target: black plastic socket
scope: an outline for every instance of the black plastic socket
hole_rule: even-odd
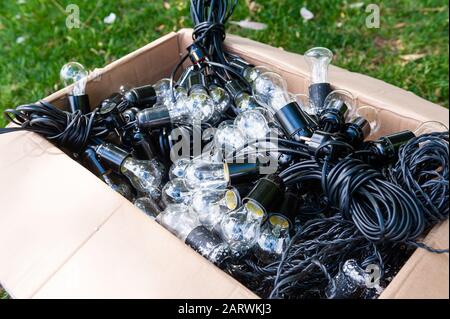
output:
[[[252,200],[256,202],[268,212],[272,211],[272,209],[276,209],[283,198],[284,190],[285,188],[282,180],[279,176],[272,174],[258,180],[255,186],[250,192],[243,200],[244,205],[248,201]]]
[[[158,107],[150,108],[140,111],[136,116],[139,129],[145,130],[154,128],[167,126],[171,125],[171,119],[169,111],[166,107],[160,106],[162,107]]]
[[[128,103],[130,107],[136,107],[140,109],[143,109],[151,107],[157,102],[157,98],[155,89],[151,85],[143,86],[131,89],[124,94],[124,98]]]
[[[275,117],[280,124],[285,134],[289,137],[299,141],[301,140],[301,137],[310,137],[313,133],[310,123],[307,117],[296,102],[291,102],[285,106],[275,113]]]
[[[82,95],[68,95],[68,98],[71,112],[73,113],[79,111],[81,111],[82,114],[86,114],[90,112],[90,109],[89,96],[86,94]]]
[[[328,83],[318,83],[314,84],[309,85],[309,96],[312,101],[317,108],[323,108],[324,104],[326,98],[332,91],[331,85]]]

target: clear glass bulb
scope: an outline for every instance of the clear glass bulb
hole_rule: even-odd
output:
[[[289,231],[291,226],[288,220],[284,216],[280,215],[273,215],[269,217],[267,222],[263,225],[261,233],[257,241],[257,245],[255,247],[255,256],[262,262],[268,264],[277,260],[279,260],[283,252],[287,246],[290,240],[290,236]]]
[[[177,178],[183,178],[185,175],[186,170],[187,166],[191,163],[191,160],[186,158],[183,158],[179,159],[174,162],[169,170],[169,177],[171,180]]]
[[[125,159],[120,168],[122,174],[126,176],[130,181],[133,186],[138,192],[146,194],[150,194],[154,193],[156,189],[160,186],[162,178],[163,173],[163,169],[158,161],[154,160],[137,160],[130,156]]]
[[[264,210],[255,202],[250,201],[239,208],[225,215],[220,224],[220,234],[222,238],[229,246],[235,257],[239,258],[246,254],[249,249],[253,247],[260,235],[261,228],[261,224],[264,218],[265,214]]]
[[[268,67],[262,66],[256,66],[254,67],[250,67],[244,70],[243,76],[250,84],[254,82],[257,78],[259,76],[264,73],[269,72],[273,72]]]
[[[260,75],[253,83],[253,91],[254,97],[258,103],[269,108],[273,113],[275,113],[285,106],[291,102],[291,98],[288,92],[287,88],[287,84],[285,80],[279,75],[273,72],[267,72]]]
[[[215,134],[214,139],[214,143],[215,149],[219,151],[224,154],[229,154],[233,152],[241,147],[246,144],[246,139],[242,132],[232,123],[234,122],[227,121],[223,121],[218,127]]]
[[[209,88],[209,94],[213,101],[215,106],[215,112],[219,114],[221,114],[225,112],[228,108],[229,107],[231,102],[231,98],[228,92],[222,88],[218,86],[214,85]]]
[[[428,121],[419,125],[413,133],[417,136],[422,136],[420,135],[427,134],[437,132],[444,132],[449,130],[448,127],[444,124],[438,121]]]
[[[171,180],[165,184],[162,190],[161,199],[166,206],[172,204],[184,204],[189,205],[191,201],[192,194],[190,189],[186,187],[185,181],[181,178],[176,178]]]
[[[133,204],[147,215],[153,219],[154,219],[158,216],[159,212],[157,205],[153,199],[148,197],[138,197],[133,203]]]
[[[314,102],[310,99],[308,95],[304,94],[295,94],[293,97],[294,99],[300,107],[304,112],[310,115],[316,115],[320,113],[318,109],[314,104]]]
[[[244,136],[245,138],[250,139],[264,139],[270,132],[270,128],[266,119],[263,114],[262,114],[257,110],[249,110],[239,114],[236,118],[234,124],[238,129]]]
[[[167,78],[163,78],[154,84],[153,87],[155,90],[157,98],[157,101],[163,103],[164,105],[166,101],[171,99],[170,81],[171,80]]]
[[[120,175],[116,174],[111,171],[101,176],[101,179],[109,186],[115,191],[131,201],[133,200],[133,192],[131,187],[127,181],[122,177]]]
[[[214,102],[208,94],[203,90],[195,90],[191,92],[186,103],[187,108],[189,117],[191,121],[199,122],[205,122],[209,120],[213,116],[215,108]]]
[[[328,83],[328,68],[333,58],[333,54],[331,50],[321,47],[316,47],[307,51],[304,56],[306,61],[310,67],[311,71],[311,80],[312,84],[324,83]]]
[[[259,105],[253,97],[247,93],[243,92],[236,97],[234,102],[239,111],[243,112],[247,110],[252,110],[258,107],[259,107]]]
[[[224,216],[229,212],[237,208],[239,201],[239,195],[237,191],[233,189],[221,190],[211,190],[206,189],[195,192],[192,198],[192,209],[197,213],[200,223],[211,231],[217,224],[219,224]]]
[[[357,108],[351,120],[355,119],[357,117],[361,117],[368,121],[370,126],[371,132],[372,135],[378,132],[381,126],[381,122],[379,118],[379,110],[371,106],[362,106],[358,108]]]
[[[184,179],[187,187],[191,189],[220,189],[220,188],[224,189],[228,186],[230,178],[227,165],[222,163],[214,163],[200,159],[195,159],[188,165],[186,169],[186,173]]]
[[[87,81],[88,72],[83,65],[77,62],[69,62],[62,67],[60,73],[60,77],[66,87],[67,86],[74,84],[72,91],[72,95],[77,96],[85,95],[85,89]]]
[[[190,207],[183,204],[173,204],[168,206],[167,206],[165,210],[158,215],[156,219],[160,224],[183,241],[185,241],[190,232],[197,227],[200,226],[197,215],[190,209]]]
[[[324,102],[323,109],[336,108],[340,108],[344,103],[347,107],[347,117],[352,118],[355,113],[356,109],[355,104],[355,99],[353,95],[349,91],[343,90],[334,90],[327,96]],[[319,113],[323,110],[316,107],[316,108]]]

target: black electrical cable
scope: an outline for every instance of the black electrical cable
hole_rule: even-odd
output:
[[[40,134],[60,147],[64,148],[72,152],[77,153],[81,152],[94,138],[105,138],[110,132],[104,125],[97,115],[97,110],[87,114],[83,114],[79,111],[72,113],[64,111],[45,101],[41,101],[35,104],[20,105],[15,109],[8,109],[4,111],[6,118],[20,127],[0,128],[0,134],[18,131],[30,131]]]

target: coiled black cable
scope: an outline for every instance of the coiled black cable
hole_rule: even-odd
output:
[[[425,134],[414,138],[400,148],[398,162],[390,169],[390,177],[392,181],[407,191],[413,193],[425,215],[427,226],[431,226],[449,217],[449,132]]]
[[[72,113],[64,111],[45,101],[41,101],[35,104],[20,105],[15,109],[8,109],[4,111],[5,117],[20,127],[0,128],[0,134],[18,131],[30,131],[40,134],[60,147],[64,148],[74,153],[78,153],[82,151],[89,142],[93,141],[97,138],[102,138],[107,136],[109,131],[98,118],[96,110],[87,114],[83,114],[79,111]]]

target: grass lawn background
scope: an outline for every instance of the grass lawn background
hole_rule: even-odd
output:
[[[449,24],[448,3],[444,0],[403,0],[377,1],[381,9],[381,26],[378,30],[365,27],[366,5],[375,1],[297,0],[240,0],[238,8],[232,19],[236,21],[248,18],[268,24],[268,29],[259,32],[229,25],[228,32],[251,38],[292,52],[303,53],[309,48],[315,46],[326,46],[336,53],[334,64],[356,72],[364,73],[411,91],[431,101],[448,107],[448,76]],[[13,0],[1,2],[0,10],[0,110],[35,101],[62,87],[59,77],[60,66],[71,60],[79,61],[91,70],[105,65],[171,31],[191,26],[187,0],[127,0],[76,1],[72,0]],[[73,3],[80,7],[81,29],[66,29],[66,6]],[[304,6],[315,14],[314,20],[304,21],[300,15],[300,9]],[[104,24],[103,19],[112,12],[118,16],[112,25]],[[7,122],[0,116],[0,127]]]
[[[449,23],[448,2],[444,0],[339,1],[335,0],[241,0],[232,20],[239,21],[247,18],[268,24],[268,29],[261,31],[246,30],[230,25],[227,31],[294,52],[301,53],[314,46],[324,46],[333,50],[336,55],[334,64],[352,71],[366,74],[411,91],[428,100],[448,107]],[[73,60],[80,62],[90,69],[103,66],[171,31],[191,26],[187,0],[100,0],[96,1],[54,0],[2,0],[0,7],[0,110],[39,100],[63,86],[59,79],[59,71],[62,65]],[[378,30],[366,28],[366,6],[370,3],[377,3],[381,9],[381,26]],[[81,29],[67,29],[65,23],[67,15],[65,9],[68,4],[76,4],[80,7]],[[314,20],[304,21],[300,15],[300,9],[304,6],[315,14]],[[108,26],[102,20],[112,12],[117,15],[116,21]],[[0,127],[6,125],[6,120],[0,115]],[[7,296],[0,287],[0,298]]]

